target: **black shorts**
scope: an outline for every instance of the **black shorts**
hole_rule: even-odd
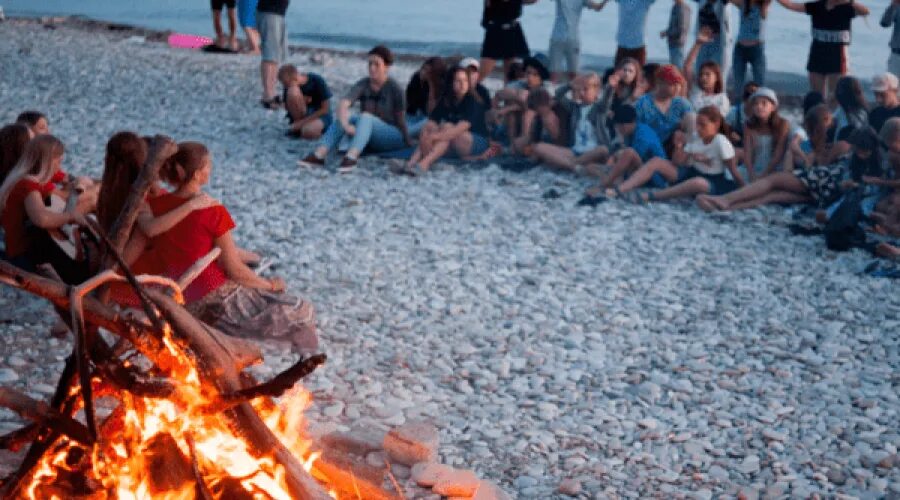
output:
[[[517,22],[506,25],[488,25],[485,29],[485,36],[480,57],[498,60],[529,57],[530,53],[521,25]]]
[[[228,9],[236,9],[236,0],[211,0],[210,2],[211,6],[211,10],[217,11],[221,11],[223,8],[223,6],[227,6]]]
[[[727,178],[724,173],[712,175],[703,173],[693,167],[678,167],[678,176],[676,184],[683,182],[696,177],[701,177],[709,183],[710,189],[709,194],[716,196],[723,195],[735,190],[737,186],[735,182]]]
[[[847,48],[847,44],[822,42],[814,40],[811,45],[809,53],[808,63],[806,68],[808,72],[822,74],[847,74],[849,65],[848,61]]]

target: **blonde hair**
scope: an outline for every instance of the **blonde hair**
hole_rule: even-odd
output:
[[[21,157],[0,187],[0,215],[3,211],[10,192],[16,184],[26,176],[36,176],[41,184],[49,182],[52,176],[51,169],[53,160],[62,156],[65,152],[65,148],[62,142],[54,136],[46,134],[32,138],[26,145]]]

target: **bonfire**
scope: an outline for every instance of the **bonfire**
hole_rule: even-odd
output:
[[[312,397],[298,382],[326,360],[323,354],[306,357],[269,381],[259,383],[243,369],[262,361],[261,352],[253,343],[224,335],[194,318],[183,308],[179,284],[160,277],[133,277],[119,257],[134,221],[137,208],[163,161],[173,153],[174,142],[157,136],[141,175],[108,237],[93,227],[105,252],[104,271],[76,288],[54,279],[31,274],[0,261],[0,281],[50,300],[73,334],[74,346],[49,405],[7,388],[0,388],[0,405],[13,410],[32,423],[0,438],[0,447],[16,450],[28,447],[19,469],[4,480],[1,492],[5,498],[70,498],[257,499],[391,498],[378,486],[323,460],[307,432],[303,414]],[[103,290],[111,281],[127,281],[141,298],[142,310],[130,313],[113,308],[103,302]]]

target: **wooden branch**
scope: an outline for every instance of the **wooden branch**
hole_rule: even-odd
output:
[[[157,291],[148,290],[147,294],[171,326],[175,340],[181,343],[189,355],[193,357],[202,382],[216,388],[220,393],[232,393],[242,389],[241,376],[235,368],[232,356],[213,331],[198,321],[169,297]],[[329,500],[330,497],[323,487],[307,473],[300,462],[265,424],[250,404],[243,402],[223,414],[232,429],[246,440],[251,451],[258,456],[269,456],[284,469],[287,486],[292,497],[302,500]]]
[[[17,391],[0,386],[0,406],[7,408],[27,419],[46,426],[62,433],[74,440],[85,445],[91,445],[94,441],[89,431],[83,424],[52,409],[44,402],[35,400]]]
[[[96,365],[98,373],[102,374],[104,379],[118,390],[128,392],[138,397],[155,399],[168,398],[175,392],[177,386],[164,379],[151,378],[133,368],[114,363]]]
[[[197,459],[194,441],[190,433],[186,433],[185,437],[190,451],[190,458],[192,470],[196,484],[195,491],[195,499],[202,500],[214,500],[213,495],[204,481],[199,466]]]
[[[90,356],[88,350],[89,334],[84,321],[82,306],[82,295],[77,287],[70,290],[70,324],[74,337],[75,343],[73,351],[75,358],[83,405],[87,427],[93,442],[97,441],[97,429],[94,410]]]
[[[185,289],[211,264],[218,258],[221,253],[221,249],[218,247],[214,247],[211,251],[197,261],[180,276],[177,282],[181,289]]]
[[[6,449],[15,452],[19,451],[23,446],[34,441],[38,436],[40,431],[40,427],[33,423],[29,424],[1,436],[0,437],[0,449]]]
[[[279,397],[285,392],[294,386],[298,381],[312,373],[316,368],[325,362],[328,357],[324,354],[317,354],[308,358],[302,359],[283,372],[277,375],[267,382],[230,393],[220,395],[215,402],[208,405],[206,410],[213,413],[218,413],[242,402],[248,401],[262,397]]]
[[[153,140],[145,163],[138,177],[132,186],[128,197],[121,211],[109,231],[109,238],[115,252],[119,255],[123,253],[135,222],[140,208],[153,184],[158,178],[158,174],[161,167],[167,160],[177,152],[177,145],[172,139],[158,134]],[[101,269],[108,269],[115,264],[114,258],[107,254]]]

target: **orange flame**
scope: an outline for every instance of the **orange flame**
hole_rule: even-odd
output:
[[[204,389],[199,374],[167,329],[162,341],[174,358],[182,361],[168,377],[178,382],[175,393],[167,399],[142,398],[125,392],[118,394],[119,407],[104,423],[97,442],[92,450],[86,450],[91,456],[91,470],[86,473],[112,498],[129,499],[159,498],[166,500],[194,499],[197,485],[192,477],[162,492],[154,490],[151,464],[153,443],[162,436],[170,436],[189,465],[193,456],[205,484],[214,492],[226,479],[237,480],[248,493],[264,492],[267,498],[290,500],[285,471],[270,457],[255,456],[243,439],[232,431],[220,415],[208,413],[204,408],[213,402],[215,391]],[[291,452],[302,461],[307,472],[311,472],[319,455],[311,451],[312,442],[304,437],[305,423],[304,413],[311,402],[311,394],[298,384],[286,394],[277,406],[267,401],[256,400],[251,403],[264,422]],[[58,498],[47,487],[53,484],[59,474],[68,469],[67,461],[72,450],[84,447],[63,437],[52,451],[45,454],[35,469],[30,482],[23,490],[27,499]]]

